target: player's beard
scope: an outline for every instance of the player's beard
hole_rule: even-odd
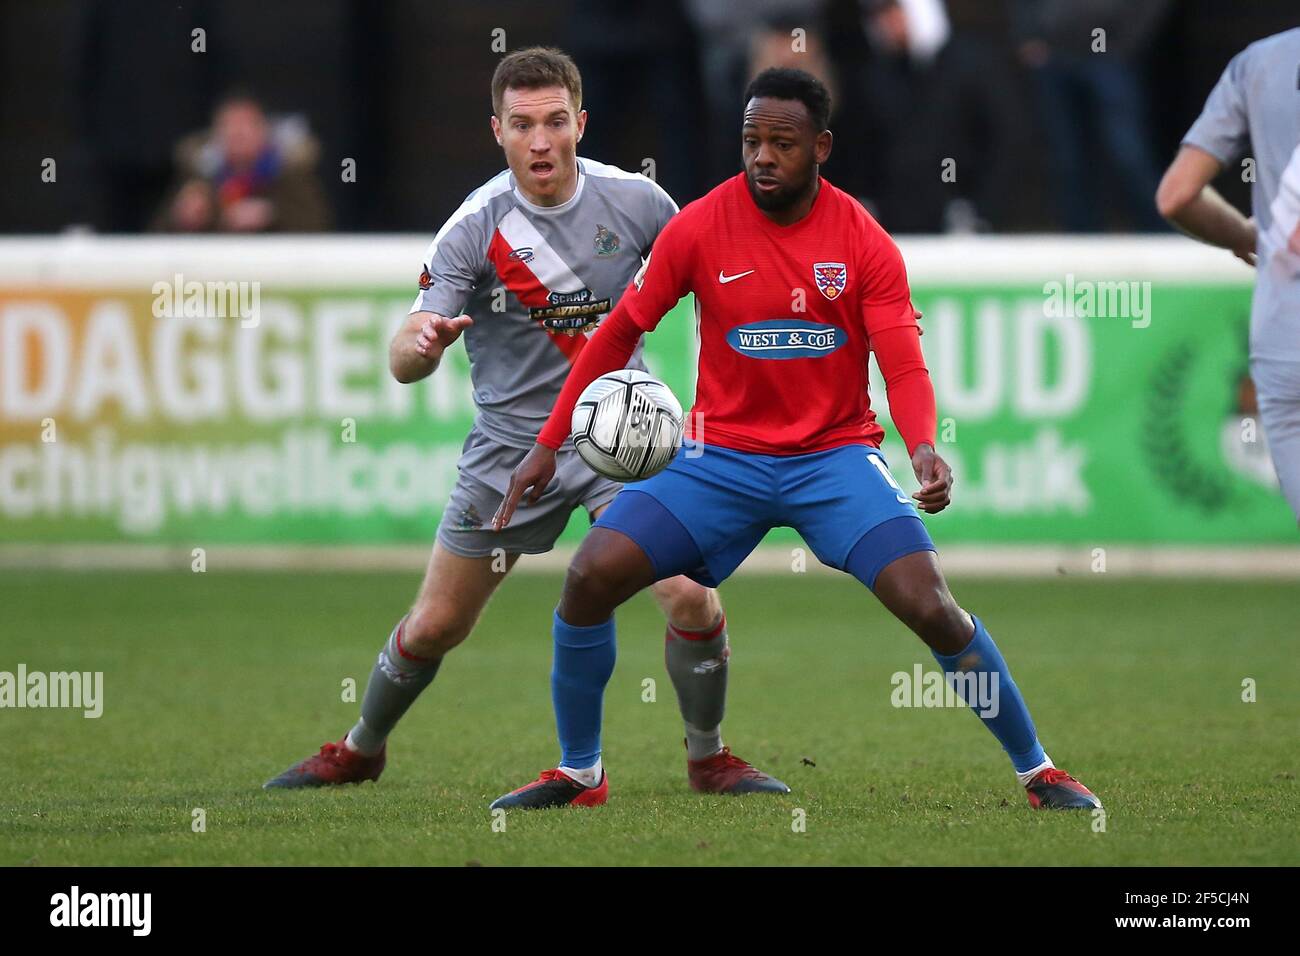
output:
[[[751,174],[746,173],[746,184],[752,198],[758,208],[768,212],[779,212],[787,210],[810,196],[816,180],[816,167],[814,166],[800,184],[786,185],[771,193],[764,193],[757,189]]]

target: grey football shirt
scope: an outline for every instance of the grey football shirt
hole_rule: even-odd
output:
[[[545,208],[531,203],[520,192],[508,169],[475,190],[437,233],[426,254],[420,291],[411,309],[451,316],[466,313],[475,321],[462,335],[469,359],[478,427],[493,439],[513,447],[530,448],[552,409],[575,358],[599,319],[614,307],[677,207],[665,191],[647,177],[580,157],[576,194],[564,204]],[[547,330],[541,323],[546,318],[566,319],[586,326],[574,335]],[[628,367],[644,369],[640,344]]]
[[[1271,225],[1281,177],[1300,140],[1300,27],[1256,41],[1232,59],[1208,98],[1202,113],[1185,136],[1182,143],[1205,150],[1227,168],[1234,168],[1249,146],[1253,149],[1256,177],[1252,191],[1252,207],[1259,234],[1257,282],[1252,309],[1251,355],[1300,361],[1300,279],[1292,269],[1279,268],[1276,259],[1280,251]]]

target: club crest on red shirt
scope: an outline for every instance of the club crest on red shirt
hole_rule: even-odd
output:
[[[825,262],[813,264],[814,280],[818,288],[827,299],[834,300],[844,291],[847,279],[847,269],[845,263]]]

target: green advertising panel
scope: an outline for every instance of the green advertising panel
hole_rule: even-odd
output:
[[[411,543],[431,541],[473,413],[467,361],[457,345],[430,380],[404,387],[387,375],[387,341],[409,308],[410,294],[389,287],[304,292],[262,284],[256,322],[204,315],[158,317],[157,297],[139,290],[0,289],[0,542],[295,543]],[[917,284],[914,292],[939,408],[939,448],[956,475],[953,507],[925,521],[943,542],[1121,543],[1293,542],[1295,525],[1276,487],[1245,361],[1250,287],[1226,283],[1073,283],[1062,284]],[[647,362],[688,405],[694,380],[695,316],[686,300],[647,339]],[[884,449],[895,475],[908,491],[916,487],[900,444],[890,431]],[[884,383],[873,367],[872,394],[883,411]],[[587,522],[574,518],[565,540],[577,541]]]

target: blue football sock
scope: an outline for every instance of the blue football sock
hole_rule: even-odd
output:
[[[594,765],[601,754],[601,728],[604,689],[613,671],[616,658],[615,626],[613,617],[601,624],[577,628],[562,620],[556,611],[553,623],[554,656],[551,678],[553,703],[562,755],[561,766],[582,770]]]
[[[964,695],[968,703],[1006,750],[1017,772],[1022,773],[1035,768],[1048,758],[1038,740],[1033,722],[1022,696],[1012,679],[1005,661],[983,624],[972,615],[975,630],[971,640],[964,650],[950,656],[931,651],[946,674],[976,674],[976,686],[992,693],[992,705],[987,707],[988,697],[983,704],[969,693]],[[956,683],[957,690],[963,690],[962,684]]]

